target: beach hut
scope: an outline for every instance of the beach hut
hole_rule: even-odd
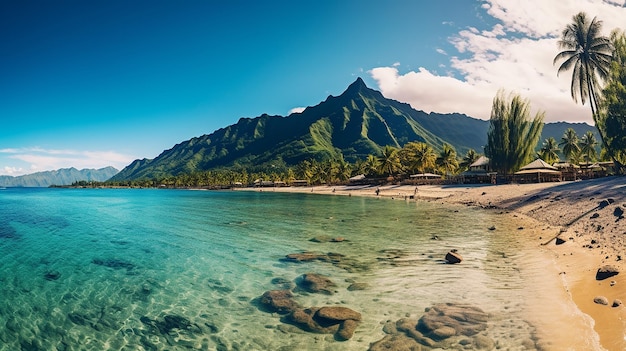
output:
[[[492,172],[489,162],[489,158],[484,156],[480,156],[475,162],[470,165],[468,170],[459,174],[462,178],[463,183],[470,183],[474,184],[479,183],[495,183],[495,178],[498,172]]]
[[[359,174],[348,179],[349,184],[354,185],[362,184],[366,184],[367,183],[366,176],[363,174]]]
[[[519,171],[514,174],[514,180],[517,182],[536,182],[557,181],[561,181],[561,172],[555,167],[547,163],[541,159],[536,159],[536,160],[523,167]]]
[[[551,165],[555,167],[560,171],[562,175],[562,179],[568,181],[574,181],[581,177],[580,176],[581,171],[579,166],[568,162],[556,162]]]
[[[298,179],[294,180],[291,183],[292,186],[297,187],[307,186],[309,185],[309,181],[307,180],[296,180]]]

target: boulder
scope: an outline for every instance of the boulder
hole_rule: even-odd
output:
[[[339,329],[335,335],[336,339],[340,341],[344,341],[349,340],[353,336],[355,331],[358,326],[358,321],[350,319],[349,319],[342,322]]]
[[[264,307],[273,312],[284,314],[290,313],[300,307],[298,303],[293,299],[294,296],[290,290],[271,290],[266,292],[260,297],[260,302]]]
[[[413,339],[409,337],[404,334],[395,334],[391,335],[387,335],[382,339],[370,344],[368,351],[422,351],[422,346]]]
[[[323,307],[318,310],[316,314],[316,317],[322,318],[335,321],[343,321],[348,320],[361,321],[361,315],[360,313],[345,307],[335,306],[331,307]]]
[[[489,315],[479,308],[470,305],[462,304],[447,303],[445,304],[436,304],[422,316],[418,322],[417,329],[424,335],[433,339],[438,339],[442,336],[434,332],[443,327],[449,327],[455,330],[455,335],[473,336],[486,329]]]
[[[344,341],[350,339],[353,335],[359,323],[361,314],[348,308],[342,307],[312,307],[304,309],[297,309],[288,315],[287,322],[291,323],[305,331],[324,334],[335,334],[335,338],[340,341]]]
[[[310,332],[323,334],[327,334],[336,333],[339,329],[339,323],[326,323],[323,325],[314,320],[314,316],[319,309],[318,307],[311,307],[304,309],[297,309],[287,316],[287,320],[286,321],[295,325],[301,329]]]
[[[463,258],[457,251],[456,249],[453,249],[446,254],[445,259],[447,263],[452,264],[457,264],[462,262]]]
[[[609,303],[607,298],[603,296],[598,296],[594,298],[594,303],[602,305],[608,305],[608,303]]]
[[[559,237],[556,237],[555,244],[557,245],[561,245],[565,243],[566,241]]]
[[[604,265],[597,270],[596,276],[596,280],[603,280],[619,274],[619,270],[614,266],[610,265]]]
[[[327,277],[319,274],[313,273],[308,273],[301,276],[301,277],[297,282],[298,286],[307,291],[315,293],[322,293],[332,295],[334,292],[333,288],[337,285]]]
[[[473,343],[474,349],[479,350],[493,350],[496,346],[494,341],[490,338],[482,335],[476,335],[473,339]]]
[[[623,304],[621,300],[617,299],[616,298],[613,302],[612,307],[619,307]]]
[[[617,206],[614,210],[613,214],[614,214],[615,217],[618,217],[618,220],[623,218],[624,212],[624,210],[619,206]]]

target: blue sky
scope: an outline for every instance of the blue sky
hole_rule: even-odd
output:
[[[120,169],[136,158],[152,158],[180,142],[234,123],[240,118],[267,114],[288,115],[292,110],[319,103],[329,95],[338,95],[360,75],[370,87],[382,91],[384,95],[428,112],[459,112],[487,120],[493,97],[499,88],[517,91],[547,113],[547,120],[591,121],[587,108],[574,103],[569,95],[568,77],[557,77],[552,61],[557,52],[556,41],[563,26],[580,10],[604,19],[606,35],[626,18],[624,1],[526,1],[519,4],[506,0],[376,1],[371,0],[265,1],[144,1],[100,0],[86,1],[4,0],[0,4],[0,174],[17,175],[65,167],[90,168],[111,165]]]

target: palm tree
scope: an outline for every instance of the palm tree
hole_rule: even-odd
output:
[[[474,149],[469,149],[466,154],[463,158],[460,164],[460,168],[464,169],[468,169],[470,165],[476,161],[480,156]]]
[[[581,12],[573,16],[573,21],[563,30],[561,39],[558,44],[562,51],[555,56],[553,63],[564,60],[559,67],[557,74],[572,69],[571,94],[574,101],[578,102],[579,97],[583,105],[589,100],[593,119],[603,144],[605,139],[598,120],[598,100],[601,89],[598,79],[605,80],[609,75],[609,70],[612,59],[613,47],[609,38],[601,35],[602,22],[595,17],[590,22],[585,12]]]
[[[337,162],[337,179],[341,182],[346,182],[351,177],[352,173],[352,166],[342,158],[340,158]]]
[[[574,155],[578,155],[580,153],[579,140],[577,135],[574,129],[568,128],[563,135],[559,144],[562,148],[563,154],[567,160],[571,161]]]
[[[375,156],[370,154],[365,161],[365,164],[364,169],[366,174],[369,175],[378,175],[379,171],[379,161],[378,157]]]
[[[446,174],[450,174],[455,172],[458,168],[458,163],[456,151],[450,144],[444,143],[443,148],[441,152],[437,158],[436,161],[437,166]]]
[[[379,170],[380,174],[391,176],[396,173],[400,171],[402,167],[398,153],[398,149],[394,147],[388,145],[382,150],[382,154],[379,160]]]
[[[538,112],[534,118],[530,119],[530,102],[515,94],[511,94],[508,100],[501,89],[494,99],[492,108],[485,152],[493,169],[505,175],[516,171],[523,165],[530,161],[533,155],[543,127],[544,112]]]
[[[425,173],[425,171],[434,168],[437,157],[432,147],[422,142],[409,142],[404,146],[400,152],[400,155],[403,166],[411,172]]]
[[[597,152],[596,147],[598,143],[593,132],[588,130],[581,139],[580,144],[581,154],[584,158],[586,162],[594,161],[597,157]]]
[[[558,154],[560,150],[559,149],[556,141],[553,137],[549,137],[551,138],[546,139],[542,146],[542,147],[538,153],[538,156],[543,160],[550,164],[552,164],[559,161],[559,156]]]

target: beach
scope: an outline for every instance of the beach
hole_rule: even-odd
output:
[[[525,184],[487,185],[434,185],[404,186],[392,185],[376,187],[368,186],[328,186],[263,188],[256,191],[301,192],[331,195],[366,196],[412,201],[425,201],[476,206],[514,216],[527,227],[522,239],[542,253],[546,260],[538,259],[528,263],[528,289],[532,292],[534,284],[541,284],[543,293],[536,295],[529,294],[526,298],[531,321],[536,324],[539,338],[544,349],[560,349],[583,350],[577,340],[595,339],[593,346],[599,350],[626,350],[625,332],[626,328],[626,312],[620,302],[626,301],[626,281],[623,249],[626,244],[626,221],[623,214],[626,203],[626,178],[611,177],[583,181]],[[608,265],[611,272],[622,272],[601,280],[597,279],[598,269]]]

